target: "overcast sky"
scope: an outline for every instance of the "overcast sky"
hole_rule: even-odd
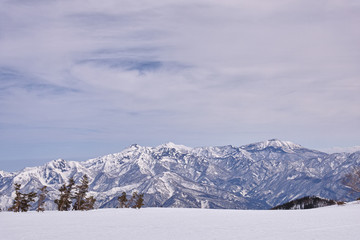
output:
[[[360,1],[356,0],[184,0],[127,0],[0,0],[0,169],[12,171],[28,166],[38,165],[53,159],[82,160],[120,151],[133,143],[148,146],[155,146],[169,141],[189,146],[230,145],[236,146],[274,138],[291,141],[314,149],[360,145]]]

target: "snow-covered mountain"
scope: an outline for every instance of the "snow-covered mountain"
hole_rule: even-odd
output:
[[[11,203],[14,193],[13,183],[22,183],[22,192],[36,191],[43,185],[48,186],[49,190],[47,208],[51,209],[55,208],[53,201],[58,195],[58,188],[72,176],[78,182],[83,175],[88,174],[90,181],[90,192],[97,200],[97,207],[115,207],[117,203],[117,198],[124,191],[130,194],[134,191],[145,193],[145,206],[168,207],[194,207],[217,208],[252,209],[266,209],[294,199],[310,195],[314,195],[337,200],[350,200],[356,197],[340,182],[345,174],[355,166],[360,166],[360,152],[328,154],[319,151],[311,150],[290,142],[273,139],[239,147],[229,146],[192,148],[171,143],[164,144],[156,147],[145,147],[134,144],[121,152],[81,162],[67,161],[60,159],[52,161],[42,166],[27,168],[19,172],[9,173],[0,171],[0,203],[3,208],[8,207]]]

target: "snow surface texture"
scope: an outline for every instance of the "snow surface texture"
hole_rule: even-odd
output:
[[[46,209],[55,209],[54,199],[58,198],[60,186],[73,176],[77,183],[84,174],[89,175],[90,185],[90,194],[96,198],[96,208],[117,207],[117,198],[124,191],[131,194],[134,190],[145,194],[145,207],[176,207],[207,208],[258,209],[267,209],[294,199],[314,195],[330,199],[345,201],[353,200],[358,197],[343,185],[341,180],[353,167],[360,166],[360,152],[329,154],[305,148],[300,145],[289,142],[273,139],[239,147],[229,146],[192,148],[172,143],[168,143],[155,147],[143,147],[135,144],[119,153],[109,155],[82,162],[67,161],[60,159],[52,161],[42,166],[27,168],[19,172],[11,173],[0,171],[0,207],[4,209],[11,205],[14,194],[14,183],[21,183],[23,192],[38,191],[43,185],[48,186],[49,194],[45,205]]]
[[[53,211],[41,213],[33,212],[22,213],[0,212],[1,240],[40,240],[44,239],[59,240],[75,239],[80,240],[97,240],[102,239],[111,240],[125,239],[140,240],[144,239],[169,240],[202,240],[217,239],[226,240],[253,239],[295,240],[299,239],[350,240],[360,239],[360,224],[359,220],[360,210],[360,203],[354,203],[343,206],[334,206],[308,210],[227,210],[150,208],[137,210],[133,209],[104,209],[85,212],[76,211],[64,212]]]

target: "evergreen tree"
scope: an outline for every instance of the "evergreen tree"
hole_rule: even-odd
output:
[[[27,194],[23,194],[20,192],[21,184],[16,183],[14,184],[15,190],[15,195],[16,195],[12,206],[8,209],[9,211],[20,212],[27,212],[30,206],[31,206],[30,203],[33,202],[34,202],[34,198],[36,197],[36,193],[32,192],[31,192]]]
[[[139,208],[139,209],[144,205],[143,202],[144,201],[143,198],[144,194],[138,194],[137,192],[133,192],[131,199],[130,199],[128,204],[127,207],[135,208]]]
[[[30,206],[31,206],[30,203],[35,201],[36,193],[34,192],[29,192],[31,193],[23,194],[22,195],[20,208],[22,212],[27,212]]]
[[[82,179],[80,184],[76,186],[76,190],[77,190],[74,196],[75,201],[74,206],[74,210],[89,210],[94,208],[94,204],[96,200],[93,196],[89,197],[86,197],[87,191],[88,193],[89,184],[89,180],[87,175],[84,175]]]
[[[122,194],[119,198],[118,196],[119,206],[121,208],[123,208],[127,206],[127,204],[126,204],[128,200],[126,194],[126,192],[122,192]]]
[[[7,210],[15,212],[20,212],[21,208],[21,206],[22,194],[20,192],[21,184],[15,183],[14,186],[15,190],[15,194],[16,194],[15,198],[13,202],[13,205]]]
[[[128,208],[133,207],[133,206],[135,199],[135,198],[137,194],[137,192],[133,192],[132,196],[131,197],[128,201],[125,207]]]
[[[57,209],[60,211],[66,211],[70,210],[72,201],[72,190],[75,183],[74,179],[72,178],[69,179],[69,185],[63,184],[59,190],[60,191],[60,195],[59,199],[54,200],[55,204],[57,205]]]
[[[127,196],[125,192],[123,192],[121,196],[118,197],[119,205],[120,208],[136,208],[140,209],[144,204],[144,194],[138,194],[137,192],[133,192],[133,193],[130,199],[127,199]]]
[[[144,205],[143,201],[144,203],[144,198],[143,200],[144,194],[138,194],[135,202],[135,208],[141,209],[140,208]]]
[[[131,199],[131,204],[134,204],[130,207],[134,208],[138,208],[139,209],[144,205],[143,202],[144,201],[143,198],[144,194],[139,194],[136,192],[134,192]]]
[[[41,191],[38,196],[38,205],[37,210],[38,212],[42,211],[43,212],[45,210],[44,205],[47,192],[48,194],[47,186],[43,186],[43,187],[39,189]]]
[[[84,205],[84,210],[89,210],[94,209],[94,205],[96,201],[96,199],[92,196],[87,198],[86,199]]]
[[[60,190],[60,195],[59,199],[55,199],[54,202],[57,206],[58,211],[63,211],[64,207],[64,200],[66,188],[66,184],[64,184],[60,187],[59,192]]]
[[[86,200],[85,201],[87,190],[88,192],[88,179],[87,175],[84,175],[81,181],[81,184],[76,186],[76,192],[74,196],[75,202],[73,208],[75,210],[85,210],[84,207]]]

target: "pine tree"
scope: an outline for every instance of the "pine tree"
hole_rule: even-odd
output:
[[[38,205],[37,210],[38,212],[42,211],[43,212],[45,210],[44,205],[47,192],[48,194],[47,186],[44,186],[38,190],[42,191],[38,194]]]
[[[77,191],[76,192],[74,197],[75,201],[74,206],[74,210],[89,210],[94,208],[94,204],[96,200],[93,196],[89,197],[86,197],[87,191],[88,193],[89,184],[89,180],[87,176],[88,175],[84,175],[82,179],[80,184],[76,186]]]
[[[118,197],[119,205],[120,208],[123,208],[127,206],[127,204],[126,204],[128,200],[127,199],[126,192],[122,192],[122,195]]]
[[[136,192],[134,192],[131,199],[131,204],[135,204],[130,207],[135,208],[141,209],[140,208],[144,205],[143,202],[144,201],[143,198],[144,194],[139,194]]]
[[[143,198],[144,194],[138,194],[137,192],[133,192],[131,199],[130,199],[128,204],[127,207],[135,208],[139,208],[139,209],[144,205],[143,202],[144,201]]]
[[[88,179],[87,175],[84,175],[81,181],[81,184],[76,186],[76,190],[77,190],[74,196],[75,202],[73,208],[75,210],[84,210],[84,206],[85,202],[86,194],[88,190]]]
[[[36,197],[36,193],[32,192],[31,192],[27,194],[23,194],[20,192],[21,184],[16,183],[14,184],[15,190],[15,195],[16,195],[12,206],[8,209],[9,211],[20,212],[27,212],[30,206],[31,206],[30,203],[35,201],[34,198]]]
[[[31,206],[30,203],[35,201],[36,193],[34,192],[29,192],[31,193],[23,194],[22,195],[20,207],[21,211],[23,212],[27,212],[30,206]]]
[[[133,192],[133,193],[130,199],[127,199],[127,196],[125,192],[122,192],[122,195],[118,197],[119,207],[122,208],[136,208],[140,209],[144,204],[144,198],[143,200],[144,194],[138,194],[137,192]]]
[[[135,198],[137,194],[137,192],[133,192],[132,196],[131,197],[128,201],[125,207],[128,208],[133,207],[133,206],[135,199]]]
[[[74,179],[72,178],[69,179],[69,185],[63,184],[59,190],[60,191],[60,195],[59,199],[54,200],[55,204],[57,205],[57,209],[60,211],[66,211],[70,210],[72,201],[72,190],[75,183]]]
[[[15,212],[20,212],[21,208],[21,206],[22,194],[20,192],[21,184],[15,183],[14,186],[15,190],[15,194],[16,194],[15,198],[13,202],[13,205],[7,210]]]
[[[55,199],[54,202],[57,206],[58,211],[63,211],[64,207],[64,200],[66,188],[66,184],[64,184],[60,187],[59,192],[60,190],[60,195],[59,199]]]
[[[69,179],[69,183],[66,187],[64,198],[64,205],[63,207],[65,211],[66,211],[70,210],[72,203],[72,196],[73,198],[72,191],[75,184],[75,182],[73,178],[71,178]]]
[[[84,205],[84,210],[89,210],[94,209],[94,205],[96,201],[96,199],[92,196],[87,198],[86,199]]]
[[[136,208],[140,209],[144,204],[143,205],[144,199],[143,200],[144,194],[140,194],[138,195],[137,196],[135,203],[135,208]]]

